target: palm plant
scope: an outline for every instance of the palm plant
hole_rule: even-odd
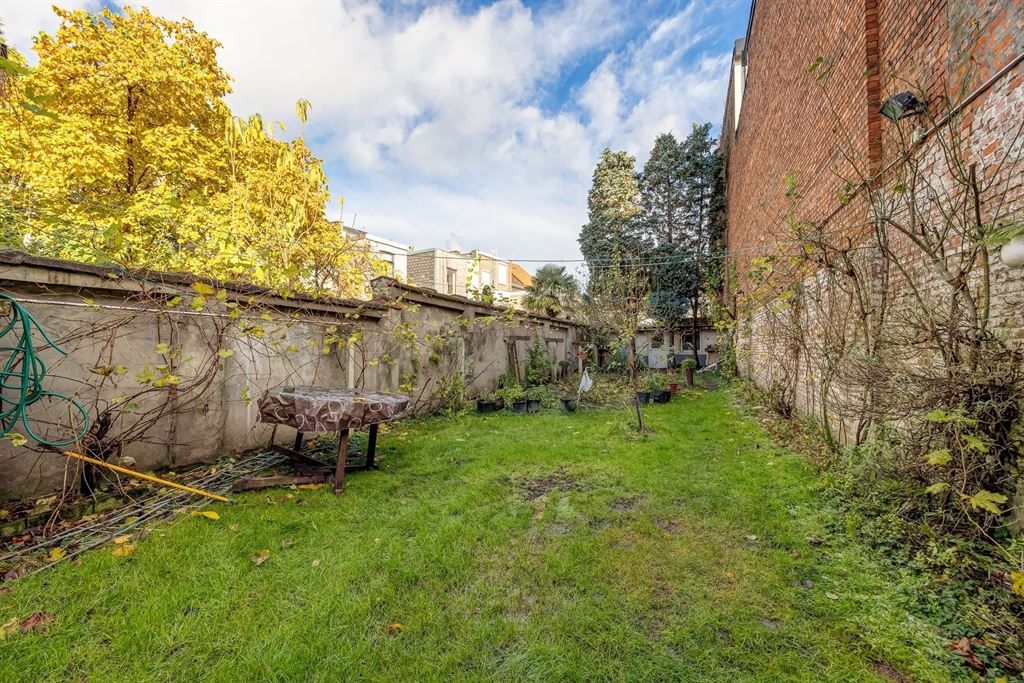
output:
[[[552,264],[546,264],[537,270],[534,276],[533,281],[524,299],[524,305],[528,311],[553,317],[565,312],[577,294],[579,289],[578,284],[573,276],[567,272],[565,267]]]

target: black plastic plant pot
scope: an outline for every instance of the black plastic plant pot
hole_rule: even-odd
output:
[[[518,413],[526,413],[528,410],[528,402],[525,400],[518,400],[512,402],[511,408],[513,412]]]
[[[642,404],[645,404],[649,403],[651,396],[651,392],[647,391],[640,391],[642,392],[637,392],[636,397],[637,401]]]
[[[578,401],[574,398],[560,398],[562,408],[567,412],[575,412],[578,406]]]
[[[542,401],[538,399],[529,399],[527,402],[527,412],[533,413],[541,411]]]
[[[654,403],[662,404],[670,401],[672,395],[671,391],[667,390],[658,391],[652,392],[652,399]]]
[[[477,410],[481,413],[492,413],[501,411],[504,407],[503,400],[499,398],[495,400],[487,400],[477,399]]]

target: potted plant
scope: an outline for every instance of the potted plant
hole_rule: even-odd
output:
[[[538,385],[530,388],[525,393],[525,397],[527,401],[527,412],[539,412],[542,406],[543,401],[548,397],[548,392],[546,387],[542,385]]]
[[[649,379],[648,386],[651,393],[651,398],[654,403],[666,403],[670,401],[672,394],[668,387],[668,380],[666,375],[659,373],[653,373]]]
[[[686,383],[688,387],[694,387],[694,372],[697,366],[696,360],[692,358],[683,359],[681,366],[684,370],[686,379]]]
[[[667,376],[663,374],[655,372],[651,372],[646,374],[644,380],[646,390],[649,392],[651,400],[656,403],[667,403],[672,394],[668,390],[668,385]]]
[[[504,399],[496,392],[490,392],[477,398],[477,410],[481,413],[494,413],[502,410],[504,406]]]
[[[494,392],[502,398],[504,405],[510,407],[513,412],[520,413],[527,413],[527,403],[524,390],[518,384],[509,384]]]
[[[651,398],[651,386],[653,373],[647,373],[641,378],[640,385],[636,393],[636,399],[638,403],[643,404],[649,403]]]

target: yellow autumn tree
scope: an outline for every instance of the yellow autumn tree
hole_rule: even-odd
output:
[[[0,137],[0,192],[8,205],[2,239],[20,248],[68,259],[119,264],[128,267],[197,272],[222,279],[241,279],[286,291],[326,291],[354,296],[365,289],[365,274],[374,270],[373,259],[353,245],[323,217],[329,193],[321,163],[300,138],[290,142],[275,139],[258,116],[243,121],[232,116],[224,98],[230,91],[230,78],[216,63],[217,42],[186,20],[170,21],[143,9],[92,13],[54,9],[62,22],[53,36],[42,34],[34,42],[39,66],[28,70],[22,57],[13,53],[7,69]],[[299,116],[305,122],[309,104],[300,101]]]

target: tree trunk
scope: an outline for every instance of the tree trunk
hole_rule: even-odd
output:
[[[637,374],[637,360],[636,337],[632,336],[627,346],[627,364],[629,380],[631,385],[635,385]]]
[[[693,353],[693,357],[699,368],[701,366],[697,352],[699,342],[698,319],[699,291],[694,290],[692,299],[692,319],[691,342]]]

